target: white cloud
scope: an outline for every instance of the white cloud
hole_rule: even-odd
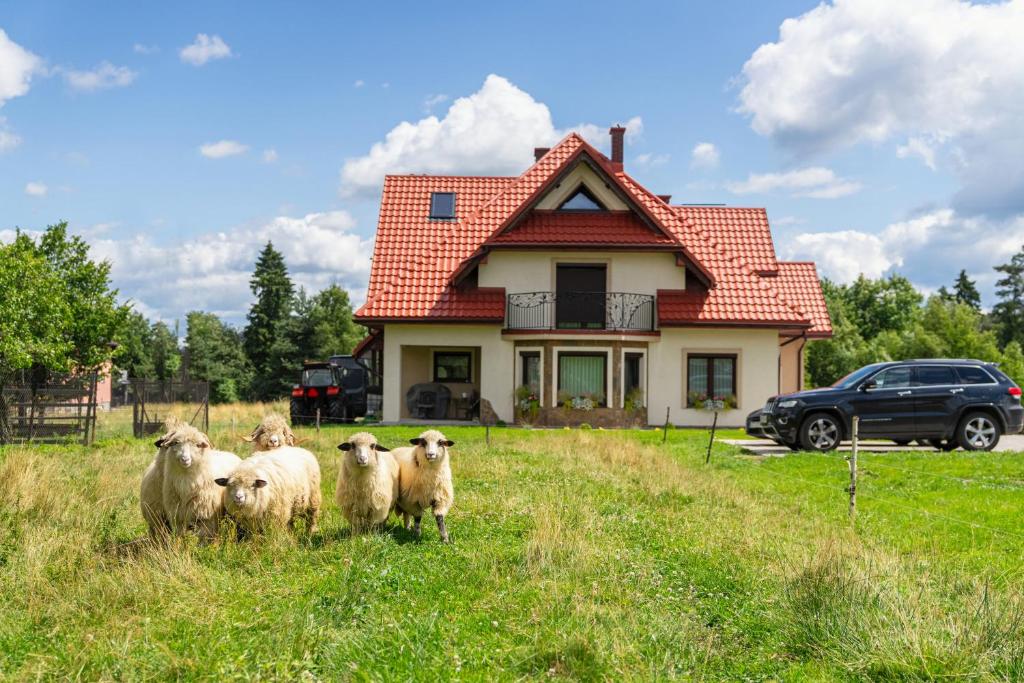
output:
[[[46,196],[48,190],[48,186],[41,182],[32,181],[27,183],[24,189],[26,195],[40,198]]]
[[[264,149],[262,157],[265,163],[274,163],[278,160],[279,156],[274,148]]]
[[[580,124],[567,130],[555,127],[548,107],[502,77],[493,74],[488,76],[480,90],[469,96],[456,99],[443,117],[428,116],[414,123],[406,121],[395,126],[382,141],[375,143],[365,156],[347,159],[340,172],[340,191],[343,196],[377,192],[386,173],[519,174],[533,162],[533,147],[552,145],[573,129],[591,141],[606,147],[607,129],[591,124]],[[642,119],[635,117],[627,122],[627,139],[635,139],[642,131]]]
[[[6,118],[0,115],[0,154],[10,150],[17,146],[21,141],[20,137],[11,131],[6,122]]]
[[[209,61],[226,58],[232,56],[231,49],[219,35],[210,36],[203,33],[199,33],[193,43],[180,49],[179,54],[181,61],[197,66],[203,65]]]
[[[426,113],[430,113],[434,107],[443,103],[449,99],[449,96],[444,94],[435,94],[433,95],[429,95],[424,101],[424,109]]]
[[[364,87],[365,83],[363,80],[359,79],[354,82],[353,87],[357,88],[361,88]]]
[[[156,45],[148,45],[140,43],[135,43],[133,46],[133,51],[138,54],[144,55],[148,55],[153,54],[159,52],[159,47]]]
[[[213,159],[218,159],[245,153],[249,148],[249,146],[232,140],[222,140],[217,142],[207,143],[200,146],[200,153],[205,157]]]
[[[4,30],[0,29],[0,108],[8,100],[26,94],[29,89],[32,76],[41,71],[43,67],[42,60],[10,39]]]
[[[717,167],[720,161],[720,154],[718,149],[713,143],[707,142],[699,142],[693,149],[691,153],[691,167],[696,168],[713,168]]]
[[[280,216],[262,225],[177,239],[172,244],[156,244],[147,232],[127,239],[92,239],[92,257],[110,260],[112,281],[122,294],[142,304],[141,309],[151,311],[151,316],[167,320],[180,319],[190,310],[212,311],[236,323],[241,323],[252,299],[248,281],[259,252],[269,240],[283,254],[292,280],[313,293],[335,282],[349,290],[355,305],[363,301],[369,273],[372,242],[353,232],[355,221],[346,211],[333,211],[296,217]]]
[[[138,74],[127,67],[114,65],[109,62],[105,61],[92,70],[84,71],[69,69],[62,71],[65,80],[72,89],[85,92],[91,92],[103,89],[128,86],[135,80]]]
[[[951,165],[963,185],[954,202],[960,210],[998,214],[1024,210],[1024,138],[1019,131],[1024,115],[1024,5],[1022,1],[975,3],[958,0],[925,0],[894,2],[887,0],[835,0],[782,23],[777,42],[760,45],[744,66],[739,110],[749,115],[753,129],[797,153],[812,153],[862,143],[898,142],[901,156],[917,155],[927,164],[938,166],[943,148],[961,162]]]
[[[633,161],[637,166],[646,168],[663,165],[670,160],[670,155],[666,154],[661,154],[643,153],[636,156]]]
[[[831,199],[849,195],[857,192],[862,188],[859,183],[847,180],[838,176],[830,169],[822,167],[809,167],[782,173],[750,174],[746,180],[726,183],[727,190],[735,194],[768,193],[778,191],[783,191],[795,197],[806,197],[824,199]]]

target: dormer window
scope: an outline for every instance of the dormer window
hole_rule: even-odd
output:
[[[585,185],[581,185],[572,195],[559,206],[559,210],[572,211],[602,211],[606,210],[605,208]]]
[[[431,200],[430,219],[445,219],[450,220],[456,217],[455,209],[456,203],[456,193],[450,192],[435,192],[431,194]]]

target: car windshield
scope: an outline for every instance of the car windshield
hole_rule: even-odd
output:
[[[302,386],[321,387],[330,386],[334,383],[331,368],[313,368],[304,370],[302,376]]]
[[[830,386],[843,389],[852,388],[881,367],[881,364],[872,364],[859,369],[838,380]]]

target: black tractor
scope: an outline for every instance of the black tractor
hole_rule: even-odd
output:
[[[304,363],[300,384],[295,385],[291,393],[290,413],[292,426],[316,424],[318,410],[320,423],[331,423],[350,422],[356,418],[365,416],[367,411],[367,390],[369,382],[369,371],[362,363],[350,356],[333,356],[327,361],[308,361]]]

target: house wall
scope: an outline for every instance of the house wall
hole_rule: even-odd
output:
[[[779,341],[780,347],[779,386],[779,393],[790,393],[802,390],[804,383],[803,358],[803,350],[806,343],[805,339],[799,339],[782,346],[786,342],[794,338],[780,337]]]
[[[579,164],[556,186],[539,202],[536,208],[543,210],[557,209],[581,184],[585,184],[595,197],[609,210],[628,210],[629,206],[608,187],[605,181],[586,164]]]
[[[648,350],[648,423],[661,424],[665,421],[666,408],[670,409],[670,421],[677,426],[709,426],[713,418],[712,413],[686,407],[686,389],[687,383],[685,358],[688,353],[710,352],[715,353],[735,353],[737,357],[737,408],[719,413],[719,426],[737,427],[743,425],[747,414],[763,405],[767,398],[778,393],[779,338],[777,330],[762,330],[746,328],[666,328],[661,330],[661,336],[657,343],[650,343]]]
[[[539,291],[556,291],[556,264],[572,262],[607,263],[608,292],[624,292],[655,295],[658,289],[683,289],[686,285],[685,268],[678,266],[674,255],[669,253],[652,252],[518,251],[497,250],[490,253],[486,262],[479,265],[479,286],[484,287],[504,287],[508,294]]]

